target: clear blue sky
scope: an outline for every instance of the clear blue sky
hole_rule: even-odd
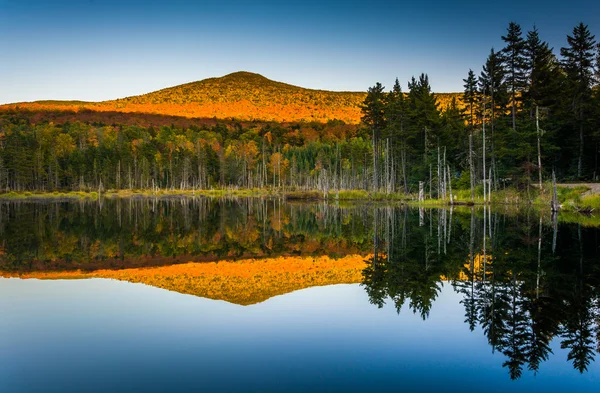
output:
[[[238,0],[200,1],[28,0],[0,0],[0,103],[46,99],[104,100],[139,94],[178,84],[243,70],[260,73],[269,78],[305,87],[338,90],[363,91],[379,80],[389,89],[395,78],[399,78],[405,90],[408,78],[423,72],[428,72],[433,89],[438,92],[460,91],[469,68],[479,71],[491,47],[502,48],[501,38],[510,21],[516,21],[526,31],[536,24],[542,36],[558,51],[575,25],[583,20],[600,39],[600,2],[595,0],[545,1],[506,0],[501,2],[459,1],[386,1],[372,0],[363,2],[318,0],[246,1]]]

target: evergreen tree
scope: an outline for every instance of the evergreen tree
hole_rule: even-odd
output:
[[[525,53],[527,80],[527,87],[525,95],[524,93],[526,103],[530,110],[530,117],[534,116],[533,110],[534,106],[548,106],[552,104],[553,97],[558,93],[557,88],[558,69],[555,57],[547,42],[540,40],[538,29],[534,26],[533,30],[528,32],[525,44]]]
[[[567,87],[570,94],[571,102],[571,109],[573,116],[573,123],[579,131],[579,149],[577,163],[577,177],[581,178],[583,173],[584,145],[586,132],[589,132],[589,127],[586,123],[590,109],[592,94],[592,88],[594,80],[594,50],[596,46],[595,36],[590,33],[587,25],[580,23],[573,30],[572,35],[568,35],[567,39],[569,46],[561,48],[561,54],[564,58],[563,65],[567,75]]]
[[[521,27],[516,23],[510,21],[506,36],[502,36],[502,39],[506,44],[502,51],[502,53],[507,74],[507,83],[510,93],[510,102],[512,118],[512,128],[516,131],[516,120],[518,100],[519,100],[518,93],[522,92],[525,86],[526,80],[525,69],[526,65],[525,54],[525,42],[522,36]]]
[[[541,40],[537,29],[534,25],[534,29],[528,32],[525,47],[525,53],[527,69],[527,87],[523,94],[524,100],[524,106],[529,115],[527,123],[527,132],[531,135],[537,135],[538,163],[539,182],[541,187],[542,175],[542,162],[556,161],[555,154],[557,150],[553,140],[555,132],[560,123],[560,116],[556,115],[561,104],[560,99],[563,86],[563,76],[557,60],[547,42]]]
[[[469,175],[471,194],[471,201],[474,201],[475,196],[474,192],[475,186],[475,166],[473,152],[473,139],[475,106],[478,100],[477,80],[474,72],[470,68],[467,78],[463,79],[464,85],[463,101],[467,106],[467,110],[469,111],[468,130],[468,157]]]
[[[397,77],[392,90],[388,95],[387,106],[386,110],[388,135],[393,140],[393,145],[398,147],[398,153],[393,147],[394,155],[400,154],[401,175],[405,194],[408,193],[407,168],[407,138],[405,126],[406,120],[406,108],[405,97]]]
[[[464,85],[463,101],[467,108],[469,114],[468,123],[471,129],[474,125],[474,109],[477,99],[477,80],[474,73],[470,68],[467,78],[463,79]]]
[[[505,80],[506,75],[501,56],[492,48],[480,75],[479,80],[479,86],[481,98],[485,101],[486,112],[482,116],[484,115],[489,125],[490,135],[490,145],[491,167],[493,176],[497,179],[497,161],[496,146],[499,145],[506,148],[507,143],[506,138],[506,134],[503,135],[505,138],[497,138],[497,118],[505,113],[508,99]],[[497,180],[492,183],[497,184]]]
[[[422,154],[423,160],[423,165],[420,172],[417,169],[417,176],[421,179],[425,178],[433,159],[430,157],[430,153],[439,148],[440,127],[440,115],[436,98],[430,87],[428,76],[425,74],[421,74],[418,80],[414,77],[409,81],[408,86],[409,90],[407,104],[411,134],[414,136],[413,143],[413,150]]]
[[[361,121],[371,128],[373,148],[373,176],[372,183],[374,191],[379,189],[379,172],[378,170],[380,158],[380,140],[382,131],[385,129],[386,125],[385,108],[386,108],[384,88],[378,81],[376,85],[368,89],[367,95],[361,109],[363,115]]]

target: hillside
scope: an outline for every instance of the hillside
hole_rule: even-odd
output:
[[[65,101],[41,101],[3,105],[0,110],[23,109],[34,111],[69,111],[80,112],[84,111],[155,114],[188,118],[207,118],[285,122],[312,121],[324,122],[335,119],[355,124],[360,121],[360,105],[365,98],[366,92],[338,92],[308,89],[280,82],[273,81],[258,74],[246,72],[238,72],[217,78],[212,78],[180,85],[137,96],[101,102]],[[457,93],[438,94],[441,108],[445,107]]]

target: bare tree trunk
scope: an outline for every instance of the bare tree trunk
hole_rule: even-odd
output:
[[[437,152],[437,199],[439,200],[441,196],[442,180],[441,173],[440,154],[440,149],[438,145]]]
[[[446,200],[447,196],[447,183],[446,160],[446,147],[444,147],[443,162],[442,170],[443,174],[443,188],[442,186],[443,194],[443,199]]]
[[[402,164],[403,179],[404,187],[404,193],[407,194],[408,192],[407,176],[406,159],[406,152],[404,147],[403,145],[401,154]]]
[[[552,177],[553,195],[552,199],[551,208],[552,212],[558,212],[560,208],[560,206],[558,202],[557,192],[556,179],[554,171],[553,170]]]
[[[536,119],[537,139],[538,161],[538,167],[539,187],[541,193],[543,191],[542,174],[541,150],[541,131],[539,125],[539,109],[537,105],[536,106]]]
[[[578,178],[581,178],[582,174],[582,159],[584,151],[584,143],[583,122],[583,109],[580,109],[580,118],[579,137],[580,147],[579,151],[578,166]]]
[[[121,170],[121,160],[119,160],[117,165],[116,180],[116,185],[117,189],[120,189],[121,187],[121,178],[120,174]]]
[[[484,204],[486,201],[486,145],[485,112],[485,97],[484,100],[483,106],[482,123],[482,154],[483,176],[483,198]],[[514,108],[513,106],[513,110],[514,112]],[[513,115],[514,117],[514,113],[513,111]]]
[[[552,218],[551,216],[552,222],[553,234],[552,247],[552,251],[553,255],[555,253],[557,241],[558,227],[557,213],[556,212],[552,212]]]
[[[429,199],[432,199],[432,167],[430,163],[429,174]]]
[[[453,204],[453,198],[451,180],[452,182],[451,176],[451,172],[449,164],[447,168],[448,176],[448,182],[449,192],[450,204]]]
[[[373,137],[373,191],[377,191],[379,187],[378,186],[378,170],[377,143],[375,132],[375,128],[373,127],[372,131]]]
[[[469,162],[470,176],[471,198],[471,202],[474,202],[475,194],[474,196],[474,192],[475,174],[473,156],[473,136],[471,132],[469,135]]]
[[[488,196],[488,202],[491,202],[491,190],[490,192],[492,185],[492,168],[490,167],[488,175],[488,193],[487,198]]]
[[[541,278],[541,257],[542,237],[543,215],[540,215],[539,229],[538,238],[538,256],[537,263],[538,261],[536,280],[536,298],[539,298],[540,276]],[[536,109],[536,114],[537,112],[537,107]]]

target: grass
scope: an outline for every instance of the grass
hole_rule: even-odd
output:
[[[20,192],[10,191],[12,192],[4,193],[0,194],[0,199],[5,200],[33,200],[42,199],[46,200],[57,199],[90,199],[94,200],[98,198],[98,193],[96,192],[69,191],[65,192],[54,191],[52,192]]]
[[[6,193],[0,193],[0,200],[34,200],[71,199],[75,200],[80,199],[85,199],[96,200],[100,196],[108,198],[154,197],[183,196],[231,197],[253,197],[277,195],[277,192],[267,189],[234,189],[185,190],[171,190],[167,189],[151,190],[108,190],[105,192],[99,193],[95,191],[61,191],[43,192],[39,191],[33,192],[28,191],[22,192],[17,192],[13,191]]]
[[[579,204],[582,209],[600,210],[600,195],[587,195],[580,198]]]
[[[435,199],[427,199],[418,202],[416,194],[375,192],[363,190],[331,190],[326,194],[320,191],[287,190],[268,188],[254,188],[250,189],[232,188],[217,188],[219,189],[197,190],[163,189],[153,190],[142,189],[124,190],[108,190],[100,195],[109,198],[199,196],[203,196],[215,198],[224,197],[283,197],[289,200],[369,201],[395,201],[418,206],[442,206],[450,204],[449,200]],[[545,207],[550,205],[551,197],[551,184],[547,183],[542,191],[532,187],[528,192],[509,188],[492,192],[491,199],[491,205],[507,205]],[[557,191],[562,210],[575,212],[600,210],[600,195],[589,195],[589,187],[577,187],[573,188],[559,187]],[[12,191],[0,195],[0,199],[9,200],[46,199],[98,199],[99,193],[92,191],[16,192]],[[453,190],[453,199],[455,204],[475,205],[484,204],[482,187],[478,187],[475,191],[475,198],[472,202],[470,190]]]
[[[223,189],[191,190],[167,189],[149,190],[145,189],[141,190],[109,190],[102,195],[109,197],[125,198],[138,196],[147,197],[176,196],[196,196],[219,197],[254,197],[275,195],[276,193],[269,189],[261,189],[257,188],[249,189],[227,188]]]

